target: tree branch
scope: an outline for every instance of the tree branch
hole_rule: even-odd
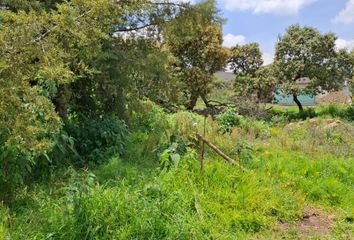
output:
[[[147,28],[152,26],[156,26],[158,24],[154,23],[149,23],[147,24],[142,26],[132,27],[134,28],[130,27],[129,27],[118,29],[117,28],[116,32],[129,32],[136,31]]]

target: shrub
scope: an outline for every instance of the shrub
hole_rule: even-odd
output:
[[[80,158],[74,163],[79,166],[83,166],[89,163],[93,163],[96,164],[105,157],[117,154],[119,155],[123,154],[125,147],[128,133],[128,129],[125,123],[116,117],[107,117],[100,119],[89,119],[80,115],[80,119],[71,119],[65,128],[69,135],[75,139],[75,148]]]
[[[240,125],[241,129],[243,129],[247,133],[254,134],[252,135],[256,138],[267,138],[271,136],[271,131],[269,126],[266,122],[262,121],[258,121],[250,118],[243,118]]]
[[[23,184],[26,177],[30,174],[31,170],[35,163],[34,158],[35,160],[36,152],[23,151],[20,145],[14,143],[10,144],[5,143],[5,133],[1,134],[0,132],[0,187],[0,200],[7,200],[10,196],[12,191],[19,185]]]
[[[183,148],[184,149],[191,146],[193,147],[197,146],[199,141],[196,137],[196,131],[203,131],[204,125],[203,117],[190,112],[180,112],[171,116],[171,128],[172,126],[171,135],[171,142],[178,142],[179,146],[179,149]]]
[[[223,133],[228,133],[232,132],[232,128],[233,128],[240,125],[241,121],[241,117],[238,115],[234,109],[229,108],[222,114],[218,117],[218,119],[220,130]]]
[[[160,162],[161,168],[163,172],[170,170],[174,168],[177,169],[181,156],[177,153],[178,145],[177,143],[173,143],[169,148],[164,151],[163,152],[160,157]]]
[[[8,239],[8,231],[7,227],[8,221],[7,223],[8,217],[8,213],[5,208],[5,206],[4,208],[0,202],[0,239]]]
[[[240,160],[241,164],[251,164],[254,158],[254,152],[253,145],[249,143],[244,141],[241,141],[236,143],[235,150],[237,156]]]
[[[346,118],[350,121],[354,121],[354,105],[351,105],[351,106],[347,108],[346,113]]]
[[[274,125],[284,125],[288,123],[288,119],[283,115],[273,115],[269,120],[270,123]]]
[[[233,103],[234,102],[236,106],[236,110],[239,115],[247,117],[251,117],[260,120],[265,119],[269,119],[273,113],[268,110],[267,110],[265,105],[260,105],[257,101],[251,100],[247,98],[241,98],[243,97],[235,99],[234,99]]]
[[[57,136],[55,140],[55,145],[53,149],[49,154],[50,164],[57,167],[60,166],[67,166],[73,163],[80,158],[80,156],[75,147],[75,139],[71,136],[70,136],[66,130],[62,129],[62,131]],[[39,168],[48,167],[46,164],[47,162],[42,161],[41,163],[42,163],[39,167]],[[41,165],[45,165],[46,166],[41,166]]]
[[[161,133],[167,129],[169,124],[167,114],[157,105],[150,101],[144,101],[137,103],[134,107],[132,114],[132,129],[137,130],[148,133],[153,132],[157,132]]]

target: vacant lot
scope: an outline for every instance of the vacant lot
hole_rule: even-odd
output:
[[[18,191],[9,204],[1,206],[0,236],[5,239],[7,235],[14,239],[239,239],[306,239],[312,237],[316,239],[352,239],[354,228],[353,218],[354,214],[354,127],[351,122],[330,116],[290,122],[280,121],[283,115],[273,118],[273,122],[260,121],[235,115],[223,116],[217,121],[207,118],[206,138],[210,140],[225,153],[237,161],[245,170],[231,165],[206,148],[204,172],[200,170],[200,145],[195,138],[195,132],[203,130],[203,118],[187,112],[167,115],[154,105],[145,115],[136,116],[135,130],[129,134],[125,153],[121,157],[115,156],[100,160],[106,163],[84,170],[64,169],[58,173]],[[235,123],[226,133],[222,133],[223,126],[231,122]],[[173,135],[172,142],[166,137]],[[162,126],[168,130],[160,132]]]

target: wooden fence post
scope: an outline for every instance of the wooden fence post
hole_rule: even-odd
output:
[[[203,137],[200,133],[197,132],[196,135],[198,139],[202,141],[208,146],[217,154],[223,158],[229,163],[232,165],[237,166],[239,166],[241,170],[245,170],[244,168],[231,158],[224,153],[214,145]]]

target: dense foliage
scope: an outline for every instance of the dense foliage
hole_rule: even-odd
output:
[[[172,43],[177,37],[172,30],[177,23],[193,21],[191,14],[195,16],[203,15],[205,20],[195,33],[192,28],[186,30],[186,34],[191,34],[195,37],[190,43],[201,40],[206,42],[200,47],[209,46],[203,54],[204,58],[196,60],[199,64],[195,71],[208,78],[223,65],[222,54],[217,64],[209,60],[221,51],[222,37],[219,24],[212,22],[217,18],[214,1],[209,1],[192,7],[188,4],[177,4],[170,2],[129,1],[125,3],[107,0],[96,0],[84,1],[49,1],[29,3],[25,1],[5,1],[0,10],[1,23],[0,28],[0,103],[1,163],[2,179],[22,178],[41,156],[47,156],[57,144],[56,140],[63,130],[67,131],[72,121],[77,115],[86,117],[94,130],[95,119],[104,119],[113,115],[129,121],[129,117],[126,110],[129,104],[140,99],[149,98],[156,102],[169,106],[179,102],[182,85],[185,81],[180,81],[179,71],[196,72],[187,70],[188,66],[179,66],[178,55],[171,44],[166,47],[165,41]],[[67,133],[77,141],[87,138],[81,135],[80,131],[91,132],[79,122],[76,129],[71,129]],[[85,154],[90,155],[93,145]],[[104,125],[106,120],[97,120]],[[210,35],[210,30],[216,34]],[[85,149],[86,143],[81,148]]]
[[[259,43],[250,43],[242,46],[238,45],[232,48],[229,60],[230,68],[236,76],[234,84],[235,95],[243,101],[246,99],[253,101],[266,103],[270,102],[277,83],[277,80],[274,73],[274,67],[271,65],[263,66],[263,61],[262,54],[259,47]]]
[[[337,90],[342,87],[346,79],[351,79],[353,75],[353,60],[346,50],[336,51],[335,42],[337,38],[333,33],[323,34],[311,27],[301,27],[298,25],[291,25],[288,29],[286,34],[280,37],[276,47],[276,59],[275,63],[276,69],[276,76],[280,82],[280,86],[283,91],[293,96],[295,102],[298,104],[300,111],[304,110],[297,96],[303,93],[308,93],[313,95],[325,91]],[[302,89],[297,82],[301,79],[310,79],[310,84]]]
[[[187,96],[189,101],[186,105],[190,111],[194,108],[199,97],[201,97],[208,106],[207,95],[210,91],[213,74],[217,71],[221,70],[225,67],[228,51],[221,46],[223,41],[221,28],[222,20],[214,6],[216,2],[212,1],[207,1],[198,6],[175,19],[167,29],[167,42],[172,53],[178,58],[177,68],[185,86],[182,90]]]
[[[261,68],[263,64],[263,61],[261,52],[258,43],[251,43],[240,46],[242,45],[237,45],[231,49],[231,55],[229,61],[231,70],[233,71],[235,75],[249,75],[253,77],[255,76],[257,70]]]
[[[253,43],[227,49],[222,46],[223,40],[222,26],[224,22],[215,0],[207,0],[192,4],[185,1],[115,0],[5,0],[0,2],[0,239],[269,239],[310,238],[353,239],[354,126],[354,106],[334,105],[303,109],[301,115],[296,109],[268,106],[276,87],[295,97],[302,93],[314,93],[339,89],[345,82],[354,89],[354,53],[335,49],[336,36],[322,33],[310,27],[290,26],[286,34],[279,38],[275,64],[264,66],[259,44]],[[309,231],[301,229],[308,218],[320,216],[327,219],[324,234],[315,226]],[[235,80],[226,81],[214,78],[214,74],[228,64],[235,73]],[[218,155],[201,142],[197,133],[204,133],[208,145],[219,147]],[[305,88],[299,88],[297,81],[306,76],[312,83]],[[228,165],[220,151],[235,160],[237,167]]]

